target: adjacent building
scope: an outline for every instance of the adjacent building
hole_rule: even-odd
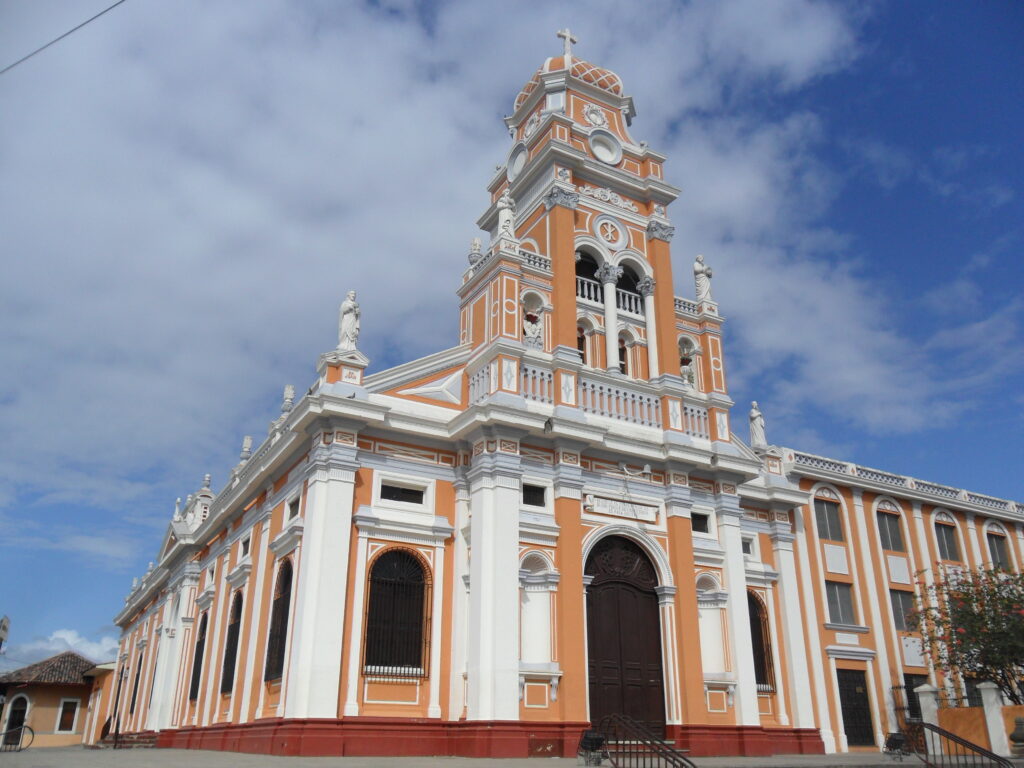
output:
[[[460,318],[458,345],[385,371],[371,372],[359,346],[359,306],[354,292],[341,305],[338,346],[318,359],[316,384],[299,398],[287,387],[279,418],[258,447],[248,440],[224,487],[214,494],[209,478],[175,512],[153,565],[128,596],[116,621],[123,631],[115,679],[120,683],[101,716],[128,732],[157,731],[160,745],[299,754],[570,755],[584,727],[609,713],[624,711],[698,755],[874,750],[897,724],[899,686],[930,680],[919,640],[905,625],[904,614],[922,595],[915,573],[945,567],[1020,566],[1024,510],[1019,504],[768,444],[760,411],[732,407],[723,340],[727,321],[713,297],[713,259],[672,254],[671,206],[680,192],[663,179],[666,157],[631,135],[634,106],[617,74],[574,57],[567,31],[564,54],[545,61],[514,99],[508,156],[487,184],[486,204],[464,274],[451,276]],[[673,295],[675,268],[694,273],[694,296]]]

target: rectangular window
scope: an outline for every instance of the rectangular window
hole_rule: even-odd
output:
[[[907,616],[914,611],[915,607],[914,593],[902,590],[890,590],[890,597],[894,622],[896,629],[902,631],[908,631],[908,627]]]
[[[1011,565],[1006,545],[1006,538],[1002,535],[989,532],[987,537],[991,559],[993,567],[1011,571]]]
[[[74,731],[76,715],[79,702],[76,700],[64,700],[61,704],[58,725],[56,730],[59,732],[69,733]]]
[[[522,488],[522,504],[528,506],[545,507],[545,488],[541,486],[524,484]]]
[[[922,718],[920,704],[918,696],[915,692],[916,688],[928,683],[928,679],[926,675],[908,674],[904,674],[904,690],[907,705],[906,710],[906,719],[909,721],[920,721]]]
[[[748,538],[744,538],[741,545],[742,551],[744,555],[753,555],[753,543],[752,539]]]
[[[844,541],[839,505],[834,502],[816,498],[814,503],[819,539],[840,542]]]
[[[424,489],[420,488],[412,488],[382,483],[380,490],[380,498],[383,500],[395,501],[413,504],[423,504],[425,493]]]
[[[826,593],[830,623],[849,624],[856,624],[852,594],[852,586],[847,583],[826,581]]]
[[[878,512],[877,518],[880,537],[883,549],[891,551],[902,552],[906,551],[902,536],[899,515],[883,512]]]
[[[288,509],[288,518],[292,519],[298,516],[300,509],[300,499],[297,497],[289,502]]]
[[[243,558],[249,555],[251,539],[248,537],[242,541],[241,548],[241,557]]]
[[[692,528],[693,532],[706,534],[710,533],[709,520],[709,515],[700,513],[691,513]]]
[[[935,529],[940,559],[950,561],[960,561],[960,557],[957,542],[956,531],[955,526],[941,523],[935,525]]]

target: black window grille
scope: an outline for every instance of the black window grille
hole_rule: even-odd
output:
[[[528,506],[545,507],[545,488],[542,486],[524,484],[522,491],[522,503]]]
[[[381,499],[416,504],[423,504],[425,492],[423,488],[413,488],[382,483],[380,493]]]
[[[283,676],[292,585],[292,566],[290,560],[284,560],[279,569],[272,605],[270,627],[265,665],[264,680],[269,681],[279,680]]]
[[[133,685],[129,709],[129,714],[134,714],[135,711],[142,665],[141,662],[141,653],[137,661],[137,666],[135,675]]]
[[[240,592],[235,595],[232,604],[227,631],[220,690],[222,694],[231,692],[233,688],[242,615],[243,599]]]
[[[832,541],[843,542],[844,538],[839,505],[834,502],[822,499],[815,499],[814,504],[819,538]]]
[[[201,617],[195,644],[191,679],[189,693],[189,701],[195,701],[198,697],[199,689],[201,680],[202,666],[207,632],[208,618],[208,613],[203,613]]]
[[[880,537],[883,549],[898,552],[906,552],[903,540],[899,515],[885,512],[878,512],[877,519]]]
[[[752,650],[754,659],[755,679],[758,692],[763,693],[774,692],[774,675],[767,610],[758,597],[749,591],[747,595]]]
[[[393,677],[426,677],[429,640],[428,580],[424,569],[418,557],[405,549],[391,549],[379,556],[374,562],[369,575],[364,661],[364,672],[371,675]]]

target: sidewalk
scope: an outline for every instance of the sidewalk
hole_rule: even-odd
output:
[[[575,759],[544,758],[524,759],[485,759],[442,757],[286,757],[194,750],[150,749],[123,750],[68,748],[31,748],[22,753],[0,753],[0,768],[328,768],[472,768],[476,766],[492,766],[496,768],[568,768],[577,764]],[[908,757],[901,763],[879,753],[852,754],[698,758],[692,759],[699,768],[832,768],[836,766],[857,766],[861,768],[915,768],[916,758]]]

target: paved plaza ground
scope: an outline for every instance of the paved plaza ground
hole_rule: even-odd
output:
[[[496,768],[568,768],[577,764],[575,759],[538,758],[534,759],[486,759],[439,757],[374,758],[364,757],[323,757],[317,758],[283,757],[196,750],[147,749],[123,750],[70,748],[33,748],[20,753],[0,753],[0,768],[472,768],[476,766],[492,766]],[[694,762],[701,768],[787,768],[830,768],[834,766],[857,766],[861,768],[897,768],[902,765],[911,768],[919,763],[911,756],[901,763],[878,753],[859,753],[821,756],[797,755],[793,756],[751,757],[695,758]]]

